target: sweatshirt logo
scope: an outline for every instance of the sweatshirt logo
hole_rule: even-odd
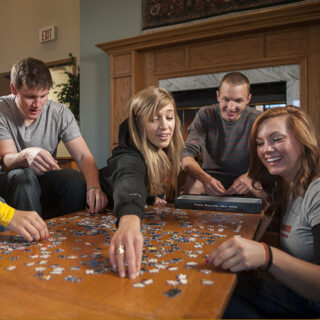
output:
[[[127,195],[130,197],[133,197],[142,198],[141,194],[135,193],[131,193]]]
[[[289,233],[291,232],[292,226],[286,225],[287,224],[282,224],[280,234],[280,236],[284,238],[288,238]]]

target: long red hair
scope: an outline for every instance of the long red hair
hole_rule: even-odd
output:
[[[302,109],[291,105],[285,107],[281,107],[269,109],[260,115],[256,120],[252,128],[250,136],[250,161],[249,176],[253,181],[253,186],[257,185],[257,181],[261,186],[267,195],[267,200],[270,205],[267,215],[273,211],[283,214],[286,208],[288,200],[303,195],[312,181],[319,175],[319,164],[320,160],[319,141],[318,135],[310,119]],[[257,152],[257,141],[256,143],[257,132],[261,124],[268,118],[280,117],[286,122],[287,128],[295,137],[299,141],[303,147],[301,158],[301,166],[290,185],[285,184],[282,178],[278,176],[274,176],[270,174],[259,158]]]

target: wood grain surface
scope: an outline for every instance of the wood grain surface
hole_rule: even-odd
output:
[[[252,238],[260,220],[260,215],[251,214],[217,213],[206,211],[179,210],[172,208],[160,209],[148,206],[143,224],[144,245],[143,274],[135,280],[119,278],[117,273],[112,271],[108,257],[109,242],[115,230],[115,218],[109,213],[98,215],[90,215],[85,212],[80,212],[48,220],[50,235],[50,241],[28,243],[9,231],[0,234],[0,290],[1,300],[0,319],[7,319],[170,319],[187,318],[208,319],[221,318],[236,283],[236,274],[217,270],[205,263],[205,256],[224,240],[235,235]],[[188,284],[179,283],[174,286],[167,284],[167,280],[177,280],[178,274],[184,274]],[[133,285],[151,279],[152,283],[140,288]],[[178,295],[169,298],[166,292],[178,289]],[[186,263],[197,262],[193,269],[186,268]],[[203,279],[214,281],[212,285],[201,284]],[[159,273],[150,273],[155,269]],[[177,266],[177,270],[170,269]]]

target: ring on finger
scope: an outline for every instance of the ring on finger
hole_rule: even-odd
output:
[[[119,245],[117,251],[118,254],[124,254],[124,246],[123,245]]]

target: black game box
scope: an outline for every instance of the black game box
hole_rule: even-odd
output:
[[[175,198],[175,207],[178,208],[188,209],[205,210],[219,211],[228,212],[253,213],[259,214],[261,211],[262,199],[258,198],[239,196],[233,196],[215,197],[207,195],[201,195],[185,194]]]

